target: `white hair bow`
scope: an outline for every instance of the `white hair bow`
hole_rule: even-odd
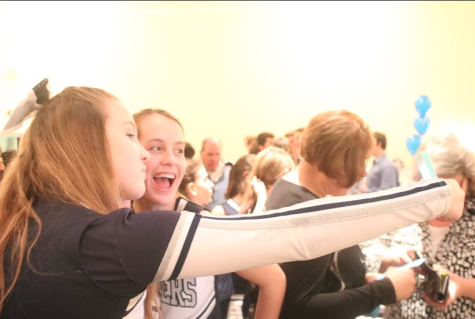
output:
[[[0,136],[9,134],[14,132],[21,127],[24,122],[35,115],[38,108],[42,106],[45,102],[49,100],[50,96],[50,92],[48,85],[49,81],[46,77],[45,79],[38,83],[33,89],[28,92],[28,97],[18,103],[17,107],[15,108],[10,117],[4,128],[0,133]]]

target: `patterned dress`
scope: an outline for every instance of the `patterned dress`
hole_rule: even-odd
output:
[[[449,231],[445,236],[438,249],[433,260],[430,259],[432,247],[429,229],[426,223],[422,223],[405,228],[387,235],[378,242],[381,247],[384,241],[387,247],[415,245],[422,243],[422,249],[424,252],[424,257],[427,257],[430,263],[440,265],[444,268],[464,278],[475,278],[475,198],[470,198],[466,200],[464,214],[460,220],[451,224]],[[397,319],[401,318],[416,319],[422,318],[439,319],[454,319],[475,318],[475,300],[463,297],[459,298],[447,308],[440,310],[428,305],[421,297],[421,283],[424,277],[419,277],[417,289],[410,299],[386,307],[384,314],[384,319]]]

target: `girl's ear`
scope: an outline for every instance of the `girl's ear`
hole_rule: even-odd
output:
[[[197,195],[197,190],[195,184],[192,182],[191,182],[186,185],[186,190],[188,197],[196,197]]]

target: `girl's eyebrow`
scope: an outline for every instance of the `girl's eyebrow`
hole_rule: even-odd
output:
[[[164,143],[165,141],[159,138],[153,138],[147,141],[148,142],[159,142]],[[181,141],[178,141],[173,144],[175,145],[185,145],[185,143]]]
[[[123,123],[124,126],[131,125],[135,130],[136,128],[136,124],[132,121],[129,120]]]
[[[159,138],[153,138],[148,140],[146,141],[149,142],[159,142],[163,143],[165,141]]]

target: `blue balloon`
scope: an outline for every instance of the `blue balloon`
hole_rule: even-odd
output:
[[[407,139],[406,144],[407,148],[412,155],[415,155],[421,144],[421,137],[418,135],[413,135]]]
[[[420,117],[424,117],[429,109],[431,108],[431,103],[428,97],[424,95],[423,95],[416,99],[415,104],[416,108],[419,113]]]
[[[425,117],[419,117],[414,120],[414,126],[417,131],[420,135],[424,135],[427,131],[430,123],[430,121],[428,117],[424,116]]]

